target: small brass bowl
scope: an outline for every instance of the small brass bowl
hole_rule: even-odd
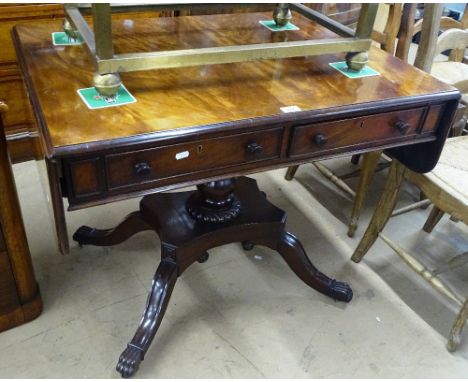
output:
[[[118,90],[122,83],[120,77],[119,73],[111,73],[107,74],[99,75],[101,74],[95,74],[93,78],[93,83],[100,95],[105,96],[115,96]]]
[[[282,27],[286,26],[291,19],[292,17],[290,9],[281,5],[277,5],[275,9],[273,14],[273,18],[277,26]]]
[[[351,52],[353,53],[348,53],[345,58],[347,66],[351,70],[359,72],[360,71],[366,66],[369,60],[367,52],[357,52],[359,53]]]

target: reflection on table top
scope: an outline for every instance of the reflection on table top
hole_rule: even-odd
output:
[[[94,68],[85,46],[56,47],[52,45],[51,32],[61,31],[61,22],[19,24],[15,29],[20,61],[28,74],[26,79],[33,91],[35,106],[42,123],[49,155],[54,148],[184,128],[279,115],[281,107],[295,105],[304,111],[324,109],[348,105],[451,91],[450,87],[386,53],[374,48],[370,52],[370,66],[380,72],[381,76],[350,79],[330,67],[328,63],[344,60],[344,55],[326,55],[314,57],[258,61],[252,62],[126,73],[121,74],[124,84],[138,101],[129,105],[89,111],[77,93],[77,89],[91,87]],[[179,49],[293,40],[331,38],[338,36],[313,22],[294,13],[293,23],[300,27],[300,31],[272,32],[260,25],[258,21],[272,18],[269,13],[220,15],[127,20],[116,21],[113,26],[115,53]]]

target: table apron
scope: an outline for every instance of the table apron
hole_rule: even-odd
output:
[[[248,174],[326,158],[437,140],[437,131],[446,106],[443,102],[431,105],[419,105],[402,109],[323,122],[295,122],[283,125],[265,126],[258,130],[208,134],[191,134],[182,141],[170,139],[145,147],[138,148],[121,146],[118,151],[104,151],[86,155],[78,155],[61,159],[63,195],[68,197],[69,209],[73,210],[161,191],[199,184],[211,180]]]

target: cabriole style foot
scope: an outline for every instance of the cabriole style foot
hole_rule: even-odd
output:
[[[127,216],[122,223],[121,223],[116,227],[112,229],[98,229],[85,226],[80,227],[73,235],[73,240],[77,241],[80,246],[86,245],[105,246],[117,245],[125,241],[136,233],[146,230],[150,230],[152,228],[147,225],[141,216],[140,211],[136,211]]]
[[[171,261],[163,259],[160,264],[154,276],[146,307],[142,318],[135,334],[132,340],[127,346],[119,358],[116,370],[125,378],[130,377],[136,372],[158,329],[163,318],[177,278],[177,265]]]
[[[129,344],[123,352],[119,358],[119,360],[116,369],[121,375],[124,378],[128,378],[134,375],[144,357],[144,353],[142,349],[139,349],[130,344]]]
[[[280,239],[275,248],[283,258],[294,273],[305,283],[314,289],[323,294],[340,301],[349,302],[353,296],[352,290],[348,284],[330,278],[319,271],[312,263],[308,257],[302,245],[295,236],[285,231],[281,234]]]
[[[245,241],[241,243],[244,250],[246,251],[250,251],[254,248],[254,244],[250,242]]]
[[[197,259],[198,263],[203,263],[207,262],[209,258],[209,253],[207,252],[205,252]]]

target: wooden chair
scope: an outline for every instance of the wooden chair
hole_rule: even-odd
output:
[[[415,4],[405,4],[402,14],[399,32],[399,39],[396,51],[396,56],[407,61],[408,53],[412,38],[416,33],[421,32],[421,40],[414,66],[430,72],[441,80],[459,88],[463,94],[462,102],[455,118],[452,135],[461,135],[466,127],[468,118],[468,81],[460,76],[468,71],[468,65],[462,63],[463,54],[450,55],[450,61],[436,62],[432,68],[434,57],[440,57],[440,53],[451,49],[451,53],[465,51],[467,31],[455,30],[446,31],[438,38],[439,28],[455,25],[465,25],[468,19],[467,12],[460,23],[448,18],[441,17],[443,7],[439,4],[428,5],[425,18],[413,25],[414,14],[416,9]],[[353,207],[348,227],[348,236],[353,237],[357,228],[361,210],[367,195],[367,191],[382,155],[382,150],[364,154],[361,166],[359,182],[356,193],[343,181],[344,177],[338,177],[329,169],[321,163],[317,162],[313,163],[320,173],[332,181],[335,185],[349,194],[354,198]],[[428,205],[430,201],[426,199],[395,212],[397,214]],[[288,168],[286,179],[291,180],[297,170],[297,166]],[[395,21],[389,20],[386,25],[395,25]],[[352,162],[357,164],[358,159],[354,155]],[[390,48],[394,49],[392,45],[387,43]],[[443,22],[440,27],[439,20]],[[453,59],[458,60],[458,62],[451,61]],[[439,217],[443,216],[439,211]]]
[[[385,10],[389,13],[386,18],[386,22],[382,30],[376,25],[375,25],[371,35],[372,39],[380,45],[380,48],[399,57],[400,52],[395,53],[395,49],[397,45],[397,37],[400,30],[400,26],[403,20],[403,25],[407,26],[412,13],[413,17],[416,9],[416,5],[408,4],[406,12],[403,12],[403,4],[399,3],[392,3],[385,7],[381,6],[378,11]],[[377,15],[377,22],[379,19],[379,12]],[[405,19],[401,19],[405,13]],[[399,51],[403,52],[402,47]]]
[[[357,24],[359,17],[361,4],[357,3],[305,3],[308,7],[315,10],[340,23],[353,29]]]
[[[452,18],[444,16],[440,18],[439,26],[439,30],[444,31],[450,29],[461,29],[463,30],[468,28],[468,4],[467,4],[464,11],[463,15],[460,21],[455,20]],[[465,49],[458,50],[456,49],[451,51],[450,56],[450,61],[456,61],[461,62],[465,54]],[[422,31],[423,23],[423,19],[419,19],[414,25],[413,31],[413,35],[416,35],[417,33]],[[437,60],[437,54],[433,59]],[[432,67],[431,62],[427,63]]]
[[[451,84],[459,89],[462,93],[461,108],[459,108],[459,114],[456,118],[456,124],[453,135],[457,136],[462,134],[468,118],[467,112],[468,108],[468,65],[461,62],[464,55],[451,55],[449,61],[437,62],[433,64],[431,74],[443,81]],[[452,29],[448,29],[439,36],[435,52],[436,56],[442,52],[448,50],[452,50],[464,51],[468,44],[468,30]],[[430,232],[440,220],[445,213],[434,205],[425,226],[425,231]],[[452,57],[460,61],[451,61]],[[459,73],[455,76],[453,73]]]
[[[413,33],[414,16],[416,11],[416,4],[388,4],[388,16],[383,31],[374,30],[372,34],[373,39],[379,44],[381,48],[390,52],[403,60],[407,59],[409,47]],[[353,236],[356,228],[361,208],[365,198],[367,190],[382,154],[382,151],[377,151],[364,154],[361,169],[361,176],[357,192],[351,189],[341,178],[337,176],[321,162],[312,162],[318,171],[327,178],[339,188],[351,195],[355,199],[352,213],[350,221],[348,235]],[[286,180],[292,180],[299,166],[290,166],[287,171],[285,177]],[[357,164],[358,156],[353,156],[352,162]],[[395,54],[395,42],[398,36],[399,37]],[[325,12],[327,10],[323,9],[321,11]],[[315,7],[320,6],[317,3]]]
[[[468,225],[468,136],[462,136],[448,139],[438,164],[432,172],[425,174],[414,173],[396,160],[392,161],[384,192],[376,208],[370,223],[365,233],[352,257],[353,261],[360,262],[376,240],[378,236],[393,249],[411,268],[428,282],[435,289],[462,307],[461,308],[451,330],[447,345],[448,351],[455,351],[460,342],[460,334],[468,317],[468,298],[463,298],[458,295],[438,277],[443,272],[468,263],[468,251],[453,258],[444,266],[435,270],[431,270],[389,238],[383,235],[382,231],[390,217],[396,203],[402,180],[406,179],[418,186],[431,201],[437,210],[447,213]],[[434,226],[434,222],[441,217],[434,219],[433,212],[423,229],[430,234]]]
[[[417,22],[408,35],[413,36],[419,32],[423,33],[414,65],[419,68],[428,71],[440,80],[458,88],[462,93],[462,101],[459,107],[452,130],[452,136],[461,135],[466,127],[468,119],[468,65],[463,62],[465,48],[468,46],[468,30],[448,29],[438,37],[439,30],[451,27],[468,27],[468,12],[466,7],[464,15],[460,22],[447,17],[440,17],[443,8],[439,5],[428,8],[425,18]],[[360,180],[349,225],[348,236],[354,236],[361,210],[369,184],[380,157],[379,153],[370,153],[363,161]],[[440,61],[441,53],[450,50],[449,60]],[[407,58],[409,44],[411,37],[405,40],[405,53]],[[413,207],[417,208],[422,205],[428,205],[424,201],[416,203]],[[443,214],[434,211],[431,216],[440,218]],[[405,212],[411,210],[412,207],[405,207]],[[440,18],[440,26],[437,23]]]
[[[429,67],[433,57],[437,57],[443,52],[448,50],[453,51],[464,51],[468,44],[468,30],[450,29],[444,32],[436,39],[432,38],[433,43],[427,44],[421,43],[423,52],[416,57],[415,65],[430,70],[431,74],[438,78],[442,81],[448,83],[457,88],[462,92],[462,99],[455,117],[455,122],[452,128],[452,135],[457,136],[462,134],[467,124],[468,118],[468,65],[461,62],[464,55],[449,55],[449,61],[435,62]],[[364,156],[359,184],[354,203],[348,231],[350,237],[354,236],[363,203],[366,196],[367,190],[380,157],[380,152],[373,152]],[[433,219],[434,225],[442,217],[443,213],[434,209],[429,219]],[[406,212],[427,204],[424,200],[413,205],[413,207],[406,207],[404,211]],[[432,31],[430,33],[433,35],[438,28],[435,24],[431,24]],[[437,17],[438,13],[434,13],[432,16]],[[451,61],[452,58],[460,61]],[[421,29],[417,25],[417,29]]]
[[[464,53],[460,54],[459,52],[464,52],[468,44],[468,29],[462,29],[452,28],[445,31],[439,36],[435,52],[435,56],[437,56],[443,52],[449,50],[451,51],[448,61],[437,61],[433,63],[430,71],[432,75],[442,81],[450,84],[459,89],[462,94],[462,102],[468,105],[468,65],[463,62]]]

